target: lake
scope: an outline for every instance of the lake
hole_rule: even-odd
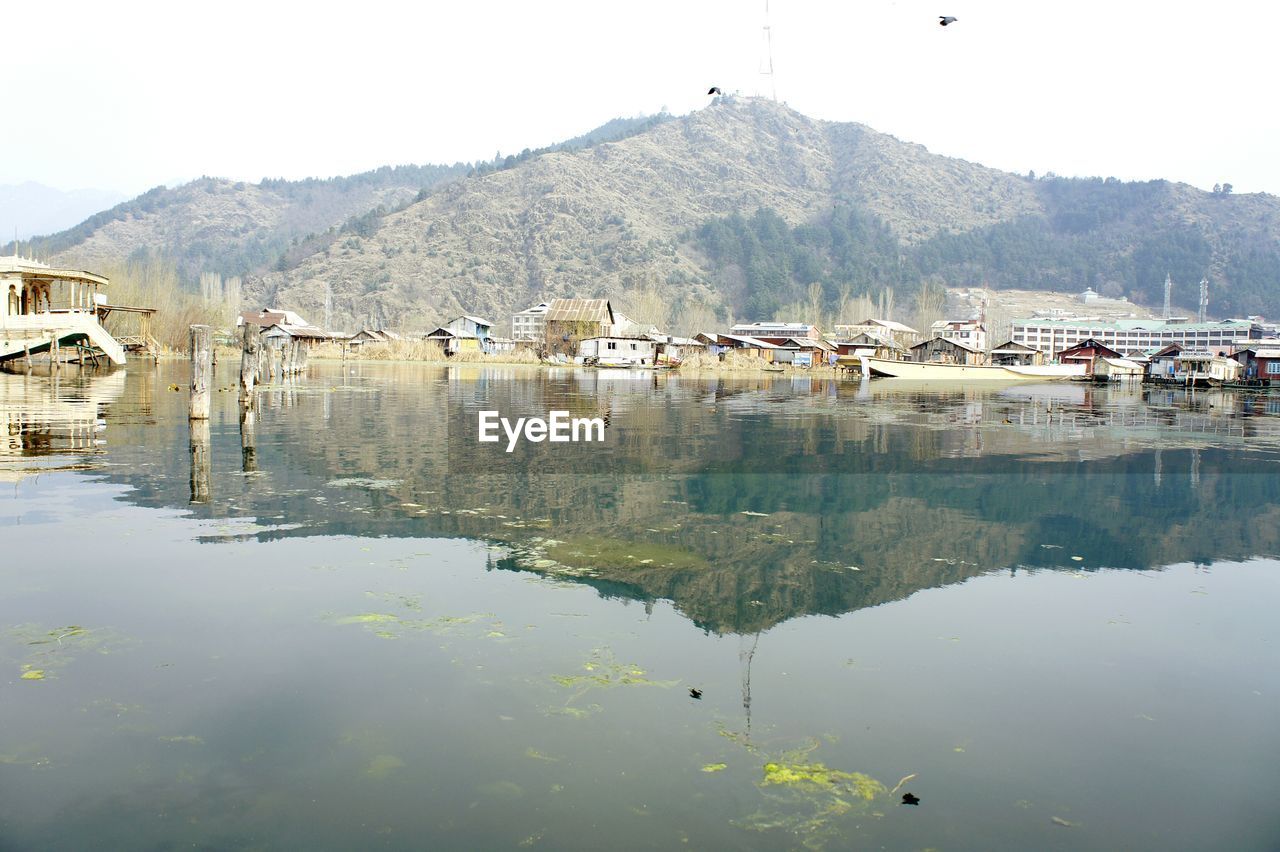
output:
[[[0,849],[929,849],[1280,849],[1280,665],[1280,395],[1046,384],[974,389],[785,376],[747,378],[509,367],[313,362],[305,379],[260,391],[251,417],[240,416],[233,364],[219,366],[207,439],[187,428],[185,364],[27,376],[0,373],[0,529]],[[606,423],[603,443],[479,443],[476,422],[485,409],[513,419],[559,410]]]

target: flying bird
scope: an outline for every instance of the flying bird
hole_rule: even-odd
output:
[[[712,86],[709,90],[707,94],[710,95],[723,95],[721,88],[717,86]]]
[[[945,27],[957,21],[958,19],[952,16],[939,16],[939,25]]]

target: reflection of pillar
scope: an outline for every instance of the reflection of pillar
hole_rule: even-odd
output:
[[[240,417],[240,426],[242,450],[242,471],[248,473],[257,471],[256,454],[256,408],[251,404],[241,408]]]
[[[194,504],[208,503],[210,499],[210,427],[208,418],[190,420],[190,502]]]

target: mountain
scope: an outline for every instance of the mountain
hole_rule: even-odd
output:
[[[391,166],[348,177],[291,181],[267,178],[256,184],[206,177],[172,188],[162,186],[89,217],[71,229],[29,241],[35,253],[93,270],[145,253],[174,259],[184,279],[194,283],[203,272],[237,275],[272,267],[299,241],[382,206],[394,207],[412,200],[420,192],[440,182],[467,174],[471,167],[465,163],[451,166]]]
[[[138,250],[182,251],[190,274],[198,268],[245,275],[245,298],[319,316],[327,300],[336,326],[386,325],[415,331],[462,312],[488,314],[503,328],[510,313],[555,296],[612,297],[637,318],[672,324],[833,312],[849,298],[893,288],[900,306],[943,285],[1081,291],[1087,287],[1149,305],[1160,303],[1166,273],[1175,279],[1175,303],[1194,310],[1200,277],[1211,280],[1211,312],[1217,315],[1280,314],[1280,199],[1264,194],[1207,193],[1183,184],[1015,175],[937,154],[858,124],[818,121],[764,98],[723,98],[689,116],[625,120],[561,145],[455,171],[415,193],[404,187],[342,195],[320,215],[266,183],[251,188],[206,179],[149,200],[147,196],[123,206],[154,208],[102,214],[108,220],[51,239],[59,256],[85,263]]]
[[[18,240],[25,240],[34,235],[50,233],[68,228],[82,221],[89,216],[124,199],[122,194],[114,191],[93,189],[59,190],[34,182],[28,181],[20,184],[0,186],[0,239],[14,238],[15,232]]]

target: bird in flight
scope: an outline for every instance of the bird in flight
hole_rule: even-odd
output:
[[[939,25],[945,27],[950,24],[955,23],[958,19],[952,16],[939,16]]]
[[[712,86],[709,90],[707,94],[710,95],[723,95],[721,88],[717,86]]]

